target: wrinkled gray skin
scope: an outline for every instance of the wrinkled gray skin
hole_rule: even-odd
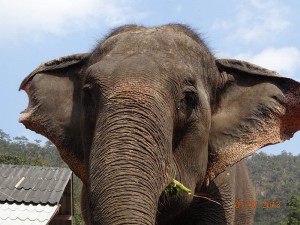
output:
[[[246,206],[242,209],[236,209],[234,204],[236,200],[248,201],[255,200],[255,194],[243,159],[264,146],[281,142],[292,137],[299,128],[299,83],[290,79],[279,77],[276,73],[242,61],[222,59],[216,59],[197,35],[187,27],[180,25],[169,25],[156,28],[147,28],[131,25],[118,28],[108,36],[90,53],[67,56],[43,64],[24,79],[20,88],[26,91],[29,97],[29,105],[19,120],[28,128],[46,136],[57,146],[62,157],[69,166],[84,182],[82,197],[83,214],[87,224],[146,224],[150,225],[173,224],[251,224],[253,220],[254,210]],[[192,190],[192,196],[182,192],[177,195],[167,195],[164,191],[173,178],[179,181]]]

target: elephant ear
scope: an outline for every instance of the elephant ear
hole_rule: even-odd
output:
[[[68,67],[84,62],[88,58],[90,54],[86,53],[87,54],[76,54],[68,56],[61,57],[47,62],[43,63],[28,75],[22,82],[19,88],[19,90],[23,89],[23,88],[26,84],[29,81],[37,74],[43,72],[51,71],[68,68]]]
[[[231,166],[265,146],[281,142],[291,138],[295,132],[300,129],[300,84],[291,79],[280,77],[277,73],[243,61],[225,59],[215,60],[221,76],[218,93],[218,102],[213,111],[211,128],[209,140],[209,159],[206,180],[206,185],[220,173],[224,171],[226,167]]]
[[[27,109],[23,113],[19,120],[25,127],[45,136],[56,145],[62,158],[74,172],[78,176],[83,180],[87,178],[84,163],[84,156],[82,148],[80,129],[81,101],[81,79],[80,72],[82,67],[88,58],[90,54],[77,54],[56,59],[42,64],[26,77],[21,84],[20,89],[24,90],[28,94],[29,100],[29,104]]]

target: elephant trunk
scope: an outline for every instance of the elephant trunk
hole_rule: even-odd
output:
[[[89,202],[93,224],[103,224],[107,225],[112,224],[155,224],[157,207],[160,194],[168,184],[172,178],[171,158],[167,151],[171,149],[171,130],[165,125],[168,113],[162,114],[162,110],[158,110],[159,102],[150,102],[153,97],[148,96],[145,99],[145,93],[136,93],[128,97],[128,92],[126,98],[118,98],[117,94],[111,99],[105,110],[105,114],[96,122],[101,125],[96,131],[96,136],[91,148],[90,159],[90,179]]]

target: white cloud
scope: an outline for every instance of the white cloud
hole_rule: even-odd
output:
[[[83,30],[87,28],[96,28],[102,26],[114,26],[122,24],[126,22],[133,22],[138,19],[145,16],[145,14],[134,11],[132,5],[137,1],[133,0],[123,0],[119,1],[115,0],[49,0],[0,0],[0,18],[1,16],[0,31],[1,35],[0,40],[3,39],[7,40],[21,37],[25,35],[35,38],[44,33],[49,34],[62,35],[74,31]]]
[[[228,34],[227,40],[233,41],[254,42],[260,42],[269,41],[274,38],[278,34],[290,27],[291,23],[288,18],[289,18],[290,9],[286,6],[278,1],[268,0],[241,0],[237,5],[236,10],[232,13],[236,15],[233,20],[227,20],[223,18],[217,18],[214,23],[213,29],[222,29],[228,31],[229,35]]]
[[[268,48],[255,55],[249,53],[237,55],[235,58],[245,60],[261,66],[278,72],[282,75],[291,77],[297,75],[296,72],[300,70],[300,50],[294,47],[285,47],[281,48]]]

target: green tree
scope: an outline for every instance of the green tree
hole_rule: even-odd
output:
[[[23,165],[27,163],[27,159],[24,157],[14,155],[4,154],[0,154],[0,164],[8,164],[19,165]]]
[[[8,150],[10,141],[11,141],[10,136],[4,132],[0,129],[0,152],[4,152]]]
[[[296,195],[293,195],[289,201],[288,201],[287,205],[291,212],[288,215],[288,225],[300,225],[300,196]]]
[[[41,166],[49,166],[50,162],[40,158],[29,158],[25,156],[17,155],[13,154],[9,154],[5,153],[7,154],[0,154],[0,164],[5,164],[20,165],[24,165]]]

